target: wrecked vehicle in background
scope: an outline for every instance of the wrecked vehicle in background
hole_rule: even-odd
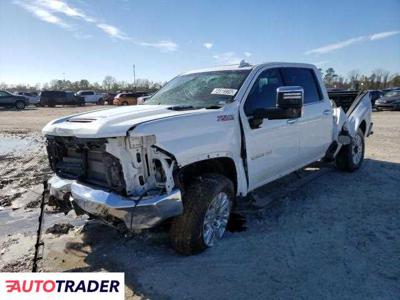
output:
[[[143,105],[90,112],[62,118],[49,123],[42,131],[46,137],[50,164],[56,175],[49,180],[50,192],[54,198],[76,210],[113,223],[123,221],[129,230],[149,228],[170,220],[170,235],[172,246],[179,252],[187,255],[197,253],[213,245],[223,236],[232,210],[237,202],[257,188],[320,159],[335,161],[338,168],[347,171],[359,169],[364,157],[364,140],[371,132],[371,100],[366,93],[362,94],[344,111],[339,103],[331,103],[318,70],[314,65],[290,63],[270,63],[252,66],[246,63],[238,65],[188,72],[173,79]]]

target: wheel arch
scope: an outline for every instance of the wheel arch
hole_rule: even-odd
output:
[[[237,194],[238,186],[238,179],[236,167],[235,163],[233,159],[229,157],[219,157],[217,158],[212,158],[199,161],[191,163],[182,167],[177,170],[175,177],[178,181],[181,188],[185,190],[189,183],[195,178],[203,174],[210,173],[215,173],[220,174],[226,177],[232,181],[234,185],[235,194]]]
[[[360,131],[362,131],[364,136],[365,136],[367,132],[366,133],[367,128],[366,121],[364,120],[362,120],[358,128],[362,130]]]

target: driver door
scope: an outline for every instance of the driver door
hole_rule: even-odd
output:
[[[249,121],[257,108],[271,108],[276,106],[276,96],[278,87],[285,86],[279,68],[265,69],[259,74],[252,87],[247,97],[243,107],[245,117],[243,122],[245,136],[247,156],[247,162],[249,178],[249,190],[253,190],[275,179],[291,172],[299,164],[298,160],[299,150],[299,137],[297,123],[297,119],[286,119],[272,120],[264,119],[259,128],[251,128]]]

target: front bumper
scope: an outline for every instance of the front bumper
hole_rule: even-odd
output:
[[[110,216],[123,221],[129,230],[144,229],[153,227],[166,219],[182,214],[183,208],[181,193],[179,189],[173,189],[171,193],[151,196],[140,197],[125,197],[113,192],[110,192],[96,187],[85,185],[73,180],[66,180],[54,175],[48,182],[50,195],[51,195],[61,200],[66,198],[65,195],[70,192],[70,200],[86,212],[93,215],[103,218],[107,220]]]

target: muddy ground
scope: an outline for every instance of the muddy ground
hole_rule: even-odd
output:
[[[295,189],[288,183],[297,180],[294,174],[260,191],[265,195],[280,195],[265,210],[247,209],[242,214],[246,221],[246,231],[228,232],[222,242],[215,247],[197,256],[182,257],[169,248],[167,233],[161,229],[134,235],[119,232],[97,222],[49,211],[46,215],[44,260],[40,264],[41,271],[124,271],[125,275],[127,299],[149,298],[154,299],[203,299],[207,298],[230,299],[399,299],[400,292],[400,112],[373,113],[374,135],[367,140],[366,158],[361,169],[354,173],[341,173],[330,167],[307,170],[316,175],[313,180]],[[48,120],[81,110],[82,108],[40,108],[20,112],[0,110],[0,271],[30,271],[41,190],[40,182],[50,175],[42,139],[38,132]],[[69,226],[52,227],[55,224],[73,224]],[[97,107],[85,107],[86,111]]]

